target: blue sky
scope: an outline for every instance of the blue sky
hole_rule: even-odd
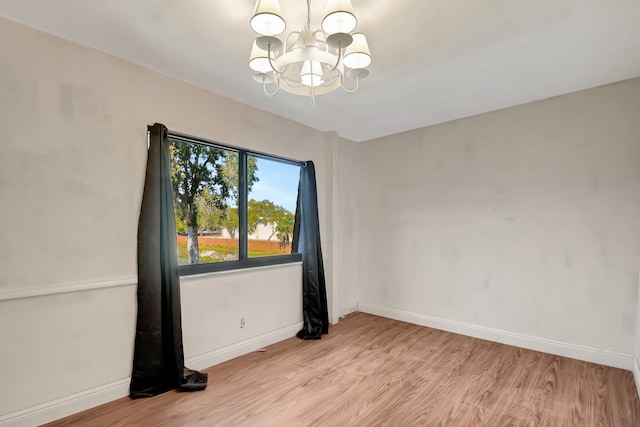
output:
[[[283,206],[284,208],[293,213],[295,212],[299,175],[299,167],[278,162],[266,160],[258,158],[257,161],[259,181],[254,184],[247,198],[258,200],[271,200],[274,204]]]

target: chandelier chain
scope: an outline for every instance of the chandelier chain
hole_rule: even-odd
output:
[[[307,0],[307,28],[311,29],[310,28],[311,13],[310,11],[311,5],[311,0]]]

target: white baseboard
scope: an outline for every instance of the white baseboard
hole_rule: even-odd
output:
[[[357,311],[358,311],[357,305],[356,305],[349,307],[345,307],[338,310],[338,315],[334,316],[330,319],[330,323],[333,325],[338,324],[341,318]]]
[[[633,369],[632,369],[636,386],[636,387],[638,393],[639,398],[640,396],[640,361],[635,357],[633,357]]]
[[[538,351],[595,363],[628,370],[632,370],[632,355],[543,338],[531,336],[439,318],[360,302],[358,306],[360,311],[371,314],[446,331],[491,341]],[[637,385],[640,377],[636,376]]]
[[[58,399],[8,414],[0,417],[0,426],[23,427],[30,427],[47,423],[73,414],[129,395],[129,390],[130,378],[126,378],[115,382]]]
[[[28,408],[0,416],[0,427],[30,427],[47,423],[124,397],[129,395],[130,377],[118,381]],[[295,324],[203,355],[186,359],[184,364],[191,369],[202,370],[254,351],[267,346],[295,336],[302,326],[302,322]]]
[[[206,354],[185,360],[185,365],[192,369],[201,370],[225,362],[232,359],[252,352],[267,346],[284,340],[293,337],[302,327],[304,323],[300,322],[290,326],[259,336]]]
[[[353,305],[355,306],[347,307],[343,308],[339,310],[339,316],[342,317],[355,312],[358,311],[358,307],[357,305]]]

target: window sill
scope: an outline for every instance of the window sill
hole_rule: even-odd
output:
[[[243,260],[190,265],[184,265],[179,267],[179,273],[181,277],[211,273],[239,271],[247,269],[251,269],[289,264],[293,264],[302,262],[302,258],[301,254],[288,254],[284,255],[280,255],[247,259]]]

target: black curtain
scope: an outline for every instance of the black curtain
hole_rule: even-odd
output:
[[[167,128],[159,123],[148,127],[150,135],[145,183],[138,228],[138,286],[137,291],[138,311],[132,376],[129,395],[134,398],[153,396],[177,388],[188,390],[200,390],[206,387],[207,375],[185,368],[182,338],[180,288],[177,259],[176,235],[170,164],[170,154]]]
[[[320,339],[322,334],[327,334],[329,325],[327,305],[326,288],[320,237],[315,169],[313,162],[308,161],[301,167],[292,248],[292,253],[301,253],[303,262],[303,316],[304,324],[303,329],[298,332],[297,336],[302,339]]]

